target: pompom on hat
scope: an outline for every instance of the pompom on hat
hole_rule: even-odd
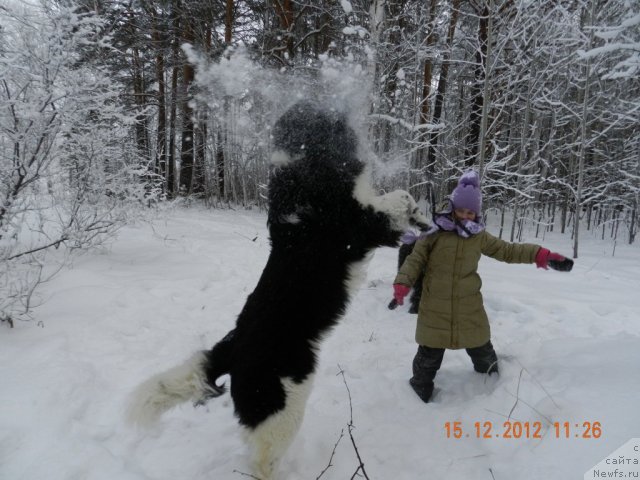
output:
[[[480,186],[480,179],[477,172],[473,170],[469,170],[461,176],[456,187],[453,191],[450,198],[454,208],[458,209],[463,208],[473,211],[478,215],[480,215],[482,208],[482,194]]]

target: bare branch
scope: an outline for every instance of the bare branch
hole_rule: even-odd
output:
[[[348,393],[349,402],[350,418],[349,422],[347,426],[350,439],[359,463],[358,467],[351,478],[354,479],[358,472],[362,472],[362,475],[368,480],[370,480],[366,472],[363,461],[357,446],[353,433],[355,426],[353,422],[353,407],[352,402],[351,393],[342,368],[338,365],[339,370],[339,374],[342,375],[343,381]]]

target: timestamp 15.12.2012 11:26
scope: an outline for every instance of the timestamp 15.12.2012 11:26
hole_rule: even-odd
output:
[[[472,428],[465,427],[461,421],[445,422],[444,429],[446,438],[458,439],[465,438],[492,439],[502,438],[509,439],[542,439],[547,429],[542,421],[518,421],[508,420],[501,423],[495,423],[491,421],[473,422]],[[602,424],[597,421],[590,421],[574,422],[567,421],[563,422],[554,422],[549,425],[553,438],[560,439],[576,438],[581,439],[599,439],[602,435]]]

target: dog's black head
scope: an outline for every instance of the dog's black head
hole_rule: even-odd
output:
[[[300,101],[284,112],[274,125],[273,132],[274,153],[271,161],[276,167],[270,177],[269,192],[269,223],[272,242],[286,244],[296,241],[306,242],[302,234],[315,235],[330,232],[327,224],[343,221],[344,211],[356,201],[353,195],[355,181],[364,169],[364,163],[358,159],[358,139],[356,133],[349,125],[346,115],[336,109],[332,109],[311,101]]]
[[[345,114],[334,109],[324,107],[315,102],[306,100],[298,102],[291,107],[278,119],[273,129],[273,140],[274,146],[280,157],[277,161],[274,155],[274,163],[286,163],[303,158],[320,158],[324,161],[352,161],[356,158],[357,148],[357,137],[354,131],[348,124]]]

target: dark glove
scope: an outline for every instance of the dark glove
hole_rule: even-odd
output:
[[[547,249],[541,247],[536,254],[535,261],[537,268],[542,268],[547,269],[550,267],[555,270],[560,271],[571,271],[574,262],[571,259],[567,258],[560,254],[553,252],[551,252]]]
[[[571,259],[564,257],[563,256],[563,260],[557,260],[549,259],[548,264],[549,267],[557,271],[568,272],[572,270],[574,263]]]

